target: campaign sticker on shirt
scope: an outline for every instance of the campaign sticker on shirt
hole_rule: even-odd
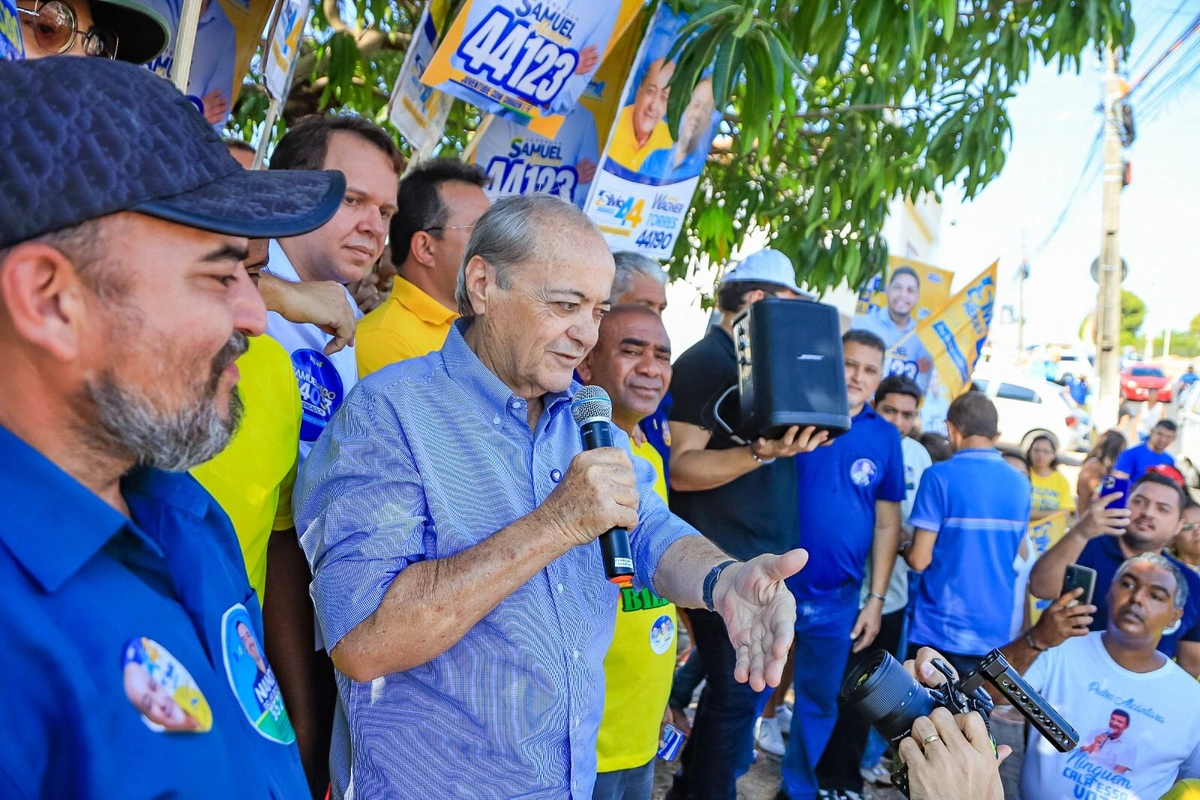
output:
[[[655,653],[660,655],[666,652],[674,643],[675,635],[675,625],[670,616],[664,615],[655,620],[650,632],[650,641],[651,647]]]
[[[123,649],[122,660],[123,683],[127,697],[139,712],[144,723],[154,732],[181,732],[204,733],[212,728],[212,713],[208,703],[190,674],[172,654],[155,641],[144,637],[138,637],[127,642]]]
[[[344,400],[344,389],[342,380],[332,360],[323,353],[310,349],[301,349],[290,354],[301,397],[302,409],[301,440],[308,442],[315,442]]]
[[[252,724],[265,739],[284,744],[295,742],[295,733],[285,708],[276,678],[264,655],[247,610],[242,604],[236,604],[226,611],[222,619],[222,638],[224,663],[231,687],[239,704]]]
[[[878,473],[878,469],[874,462],[865,458],[860,458],[851,465],[850,472],[850,478],[854,484],[861,487],[865,487],[870,485]]]

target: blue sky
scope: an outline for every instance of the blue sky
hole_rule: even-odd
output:
[[[1031,253],[1041,245],[1058,217],[1078,177],[1099,126],[1102,72],[1099,58],[1088,57],[1080,74],[1037,68],[1009,106],[1013,129],[1012,147],[1003,174],[970,203],[962,203],[959,190],[946,191],[940,265],[956,270],[961,281],[975,274],[997,256],[1000,260],[999,303],[1017,303],[1016,271],[1021,259],[1023,233]],[[1134,94],[1139,138],[1127,152],[1134,180],[1122,197],[1121,250],[1131,269],[1124,286],[1148,303],[1148,327],[1184,329],[1200,309],[1200,161],[1197,144],[1200,127],[1200,72],[1150,122],[1141,114]],[[1031,277],[1026,286],[1027,343],[1072,340],[1084,315],[1094,306],[1096,287],[1087,272],[1100,247],[1101,182],[1097,168],[1095,180],[1080,190],[1064,223],[1049,244],[1031,259]],[[1138,63],[1151,39],[1179,4],[1178,0],[1147,0],[1133,5],[1138,31],[1128,63],[1138,64],[1133,78],[1177,36],[1200,10],[1200,0],[1187,0],[1151,52]],[[1159,67],[1156,78],[1181,62],[1175,56]]]

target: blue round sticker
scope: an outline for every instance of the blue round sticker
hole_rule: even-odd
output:
[[[315,442],[344,400],[344,393],[342,380],[330,358],[323,353],[310,349],[301,349],[292,353],[291,358],[300,393],[302,409],[301,441]]]
[[[870,459],[860,458],[853,463],[850,470],[850,476],[853,483],[858,486],[865,487],[871,484],[878,472],[878,468]]]

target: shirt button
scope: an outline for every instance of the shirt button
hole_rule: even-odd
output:
[[[574,650],[572,654],[573,658],[577,661],[579,659],[581,654],[578,650]]]
[[[557,591],[557,592],[561,594],[564,590],[564,587],[562,583],[558,583],[556,587]]]
[[[500,417],[497,414],[493,419],[493,424],[495,425],[499,425],[501,421]]]
[[[550,477],[553,482],[557,484],[561,481],[562,477],[562,472],[557,469],[553,469],[550,473]]]

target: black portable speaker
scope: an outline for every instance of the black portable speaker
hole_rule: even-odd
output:
[[[831,437],[849,431],[851,423],[847,396],[838,311],[833,306],[797,299],[766,298],[753,304],[734,321],[734,338],[738,361],[740,408],[739,436],[749,441],[760,436],[769,439],[779,438],[793,425],[829,431]]]

